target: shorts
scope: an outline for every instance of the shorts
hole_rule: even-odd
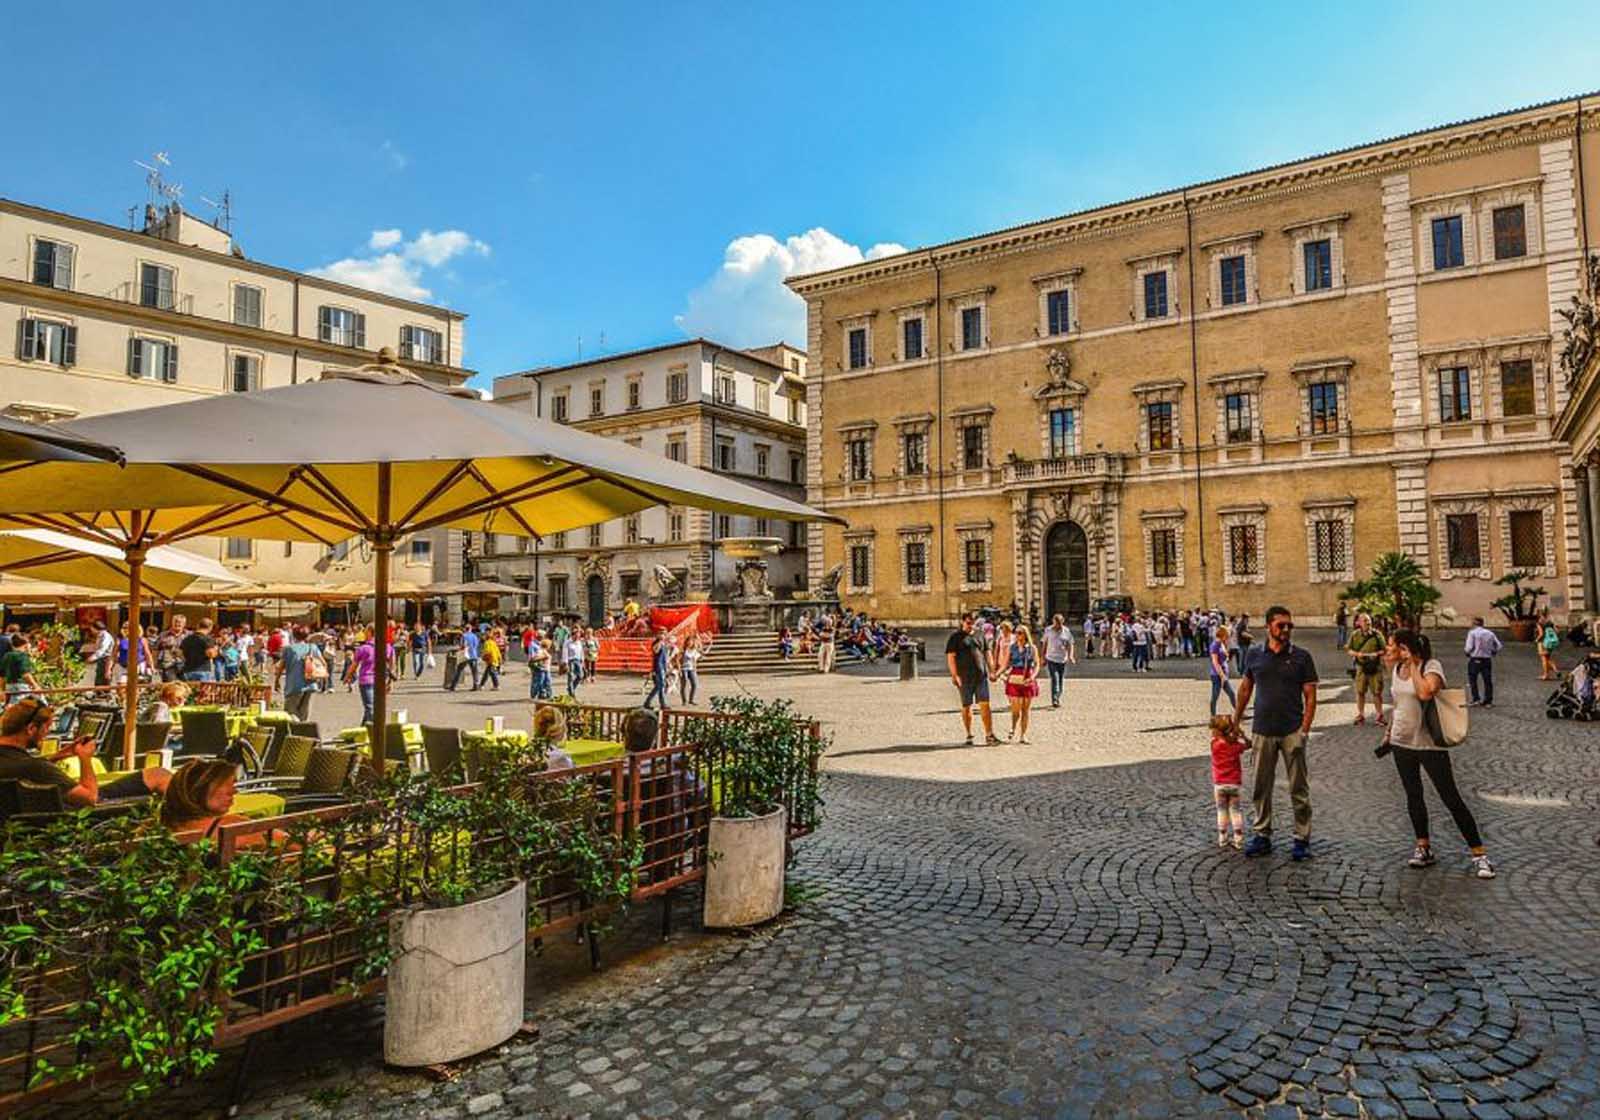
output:
[[[1381,701],[1383,694],[1383,680],[1381,671],[1369,673],[1363,672],[1358,668],[1354,679],[1357,698],[1370,694],[1377,700]]]
[[[1242,796],[1242,786],[1234,784],[1217,784],[1213,786],[1214,792],[1214,796],[1219,795]]]
[[[971,708],[975,702],[986,704],[990,702],[989,682],[987,678],[980,678],[974,682],[963,678],[960,682],[961,704],[962,708]]]

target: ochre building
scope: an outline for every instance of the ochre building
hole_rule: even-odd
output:
[[[1384,551],[1402,550],[1420,561],[1463,621],[1501,593],[1492,581],[1514,567],[1535,571],[1558,616],[1588,606],[1574,475],[1553,426],[1569,390],[1553,367],[1592,228],[1600,229],[1600,98],[1554,102],[790,280],[808,307],[808,501],[849,520],[812,531],[807,564],[814,587],[837,565],[843,602],[895,621],[946,622],[968,606],[1011,603],[1079,616],[1100,596],[1129,595],[1139,607],[1217,606],[1256,613],[1278,601],[1311,620],[1331,617],[1342,589]]]

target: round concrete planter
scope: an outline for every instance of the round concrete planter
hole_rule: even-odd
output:
[[[510,1038],[523,1024],[526,926],[525,883],[518,881],[495,895],[455,907],[411,910],[390,917],[391,962],[388,973],[384,1042],[385,1061],[395,1066],[427,1066],[458,1060],[491,1048]]]
[[[710,823],[708,841],[710,860],[705,879],[703,922],[707,928],[735,928],[759,924],[777,916],[783,909],[787,829],[786,812],[781,808],[758,818],[713,818]]]

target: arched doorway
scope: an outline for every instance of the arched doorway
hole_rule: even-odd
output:
[[[1060,612],[1069,620],[1075,622],[1083,618],[1089,610],[1089,570],[1087,537],[1082,527],[1075,522],[1063,521],[1052,526],[1045,539],[1046,619]]]
[[[605,613],[605,581],[601,575],[593,574],[588,577],[586,584],[587,614],[587,624],[592,627],[599,627],[603,625]]]

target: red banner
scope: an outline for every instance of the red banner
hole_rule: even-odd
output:
[[[703,633],[715,635],[719,632],[715,610],[708,604],[697,603],[672,606],[650,606],[649,611],[651,631],[662,628],[673,631],[688,620],[693,618],[693,626],[684,626],[683,631],[693,629]]]

